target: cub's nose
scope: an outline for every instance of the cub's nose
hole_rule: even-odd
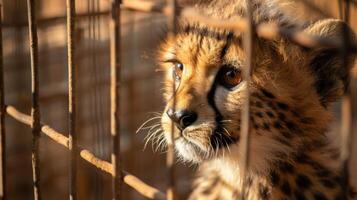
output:
[[[171,108],[167,110],[167,114],[174,123],[178,129],[182,130],[194,123],[197,119],[197,115],[195,112],[187,110],[177,110],[174,112],[175,111]]]

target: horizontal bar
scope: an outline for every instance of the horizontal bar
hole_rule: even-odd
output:
[[[262,23],[256,26],[255,29],[259,37],[261,37],[269,40],[281,37],[285,37],[289,39],[297,44],[305,47],[312,48],[322,46],[332,47],[342,50],[344,46],[342,41],[331,40],[323,37],[319,37],[314,35],[308,34],[301,30],[293,31],[279,26],[275,23]],[[194,8],[185,8],[181,13],[183,17],[192,20],[200,22],[212,27],[219,28],[228,29],[234,31],[246,32],[248,25],[246,19],[239,17],[235,17],[234,19],[222,21],[222,20],[198,14]],[[349,50],[353,53],[357,53],[357,44],[351,44]]]
[[[50,138],[63,146],[67,148],[69,147],[68,142],[68,138],[63,134],[56,131],[47,125],[41,123],[40,126],[41,131]],[[6,108],[5,109],[7,114],[12,117],[18,121],[22,123],[30,126],[31,124],[31,116],[30,116],[19,111],[14,107],[12,106],[6,106]]]
[[[55,23],[61,22],[65,20],[66,20],[66,15],[62,15],[60,16],[56,16],[52,17],[44,18],[37,19],[37,22],[38,26],[47,25],[52,25]],[[77,13],[76,16],[76,20],[81,20],[95,16],[100,16],[107,17],[109,13],[109,10],[105,10],[103,11],[92,13]],[[28,22],[27,21],[13,22],[12,21],[8,22],[9,21],[4,21],[3,20],[2,25],[5,28],[14,27],[18,27],[27,26],[28,24]]]
[[[123,176],[124,183],[125,183],[134,189],[139,193],[144,196],[150,199],[162,200],[166,199],[166,195],[162,192],[155,188],[145,183],[141,180],[133,175],[125,171],[122,171],[124,178]],[[103,160],[97,157],[89,151],[83,148],[79,147],[77,148],[80,149],[80,157],[89,163],[101,170],[111,175],[113,174],[113,168],[111,163]],[[57,143],[60,144],[68,149],[69,147],[68,142],[68,138],[62,133],[57,132],[49,126],[41,122],[40,128],[43,133],[51,139]],[[6,106],[6,113],[13,118],[18,121],[29,126],[31,125],[31,116],[23,113],[18,110],[12,106]]]
[[[146,12],[154,12],[167,13],[169,12],[169,8],[166,5],[165,1],[151,1],[133,0],[124,0],[122,4],[121,3],[121,8],[126,9],[137,11]]]

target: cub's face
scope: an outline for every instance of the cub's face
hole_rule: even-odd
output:
[[[180,34],[173,40],[166,43],[163,50],[162,59],[163,66],[166,71],[165,96],[167,103],[166,108],[162,116],[162,126],[166,134],[167,140],[171,143],[170,132],[173,126],[174,139],[177,151],[185,159],[195,161],[199,161],[210,158],[214,155],[239,140],[239,116],[241,106],[244,100],[242,93],[247,83],[243,80],[242,75],[244,68],[244,54],[239,45],[234,45],[238,40],[231,35],[212,31],[213,36],[204,36],[199,33],[191,32]]]
[[[316,84],[318,74],[314,73],[310,66],[317,55],[315,51],[307,52],[294,45],[287,46],[282,40],[280,44],[255,38],[253,69],[251,79],[249,83],[242,77],[246,69],[246,59],[242,44],[242,36],[225,31],[206,28],[199,26],[188,26],[181,29],[175,37],[167,40],[161,47],[159,60],[166,73],[165,80],[165,91],[164,96],[167,103],[161,121],[167,143],[174,143],[178,155],[187,161],[198,162],[214,158],[226,158],[234,160],[239,160],[240,127],[242,107],[247,98],[244,94],[248,84],[250,88],[250,120],[251,150],[258,166],[264,163],[265,157],[276,153],[289,151],[291,145],[296,141],[300,141],[297,132],[303,132],[309,130],[314,126],[317,132],[323,130],[329,118],[327,110],[329,99],[340,94],[343,87],[342,83],[336,84],[335,90],[327,95],[319,94]],[[316,119],[317,113],[322,113],[319,120]]]

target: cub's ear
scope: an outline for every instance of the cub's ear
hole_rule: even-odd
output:
[[[355,55],[349,53],[348,60],[348,64],[345,63],[343,55],[339,49],[326,47],[321,47],[308,50],[308,59],[310,67],[314,74],[315,78],[315,87],[317,92],[320,96],[320,101],[322,105],[326,107],[339,98],[345,91],[349,84],[350,75],[350,71],[354,64],[355,59]],[[350,44],[355,43],[355,37],[352,30],[348,26],[346,23],[340,20],[332,19],[327,19],[316,22],[307,27],[305,31],[310,34],[326,38],[333,41],[340,42],[342,45],[344,41],[344,30],[347,30],[350,38]]]

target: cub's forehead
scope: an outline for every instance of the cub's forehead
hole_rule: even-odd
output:
[[[242,56],[241,37],[234,34],[232,32],[204,27],[197,25],[188,25],[180,28],[176,36],[167,43],[164,48],[166,52],[165,57],[166,60],[172,59],[176,59],[183,63],[190,64],[195,64],[201,61],[207,62],[210,64],[215,64],[219,63],[224,62],[224,60],[238,59]]]

